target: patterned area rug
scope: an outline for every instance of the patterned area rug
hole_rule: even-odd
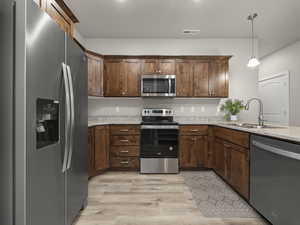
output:
[[[196,171],[194,172],[181,172],[181,174],[184,178],[186,184],[190,189],[192,193],[194,199],[199,209],[203,215],[207,217],[228,218],[261,218],[248,204],[245,200],[244,200],[236,193],[220,178],[212,171]]]

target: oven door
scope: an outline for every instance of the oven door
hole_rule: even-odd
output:
[[[176,125],[167,126],[159,125],[158,126],[152,125],[143,125],[141,128],[141,149],[140,158],[178,158],[178,126]]]
[[[141,81],[141,95],[144,96],[153,96],[164,97],[164,96],[168,97],[172,97],[176,96],[176,76],[174,75],[143,75]]]

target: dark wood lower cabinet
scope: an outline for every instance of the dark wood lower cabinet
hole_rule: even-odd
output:
[[[89,177],[91,177],[103,172],[104,171],[109,168],[109,127],[107,126],[97,126],[95,127],[89,128]]]
[[[205,162],[208,144],[207,137],[207,133],[208,127],[206,126],[182,126],[180,127],[179,150],[179,158],[180,168],[183,169],[195,169],[203,167],[206,163]]]
[[[215,141],[215,146],[214,144],[215,152],[214,154],[215,158],[215,163],[214,168],[217,174],[224,178],[226,177],[226,161],[227,157],[224,144],[224,141],[220,139],[216,138]]]
[[[199,168],[204,166],[204,162],[205,158],[204,155],[206,151],[207,147],[207,136],[180,136],[180,148],[179,146],[180,152],[180,160],[179,158],[180,164],[180,168],[185,169]]]
[[[244,197],[248,200],[249,198],[249,169],[250,171],[249,164],[249,149],[229,142],[215,137],[214,144],[214,163],[213,167],[217,174],[219,175],[227,182],[238,192]]]
[[[140,141],[140,127],[136,125],[112,125],[110,128],[110,168],[114,170],[139,170],[139,163]]]
[[[181,169],[188,169],[211,168],[247,200],[249,200],[249,147],[249,134],[219,127],[203,125],[199,126],[189,126],[180,126],[179,147],[179,163]],[[112,125],[110,126],[97,126],[89,129],[89,176],[94,176],[108,169],[119,170],[139,170],[140,138],[140,126],[136,125]]]

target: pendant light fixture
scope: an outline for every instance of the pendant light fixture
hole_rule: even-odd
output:
[[[251,34],[252,54],[247,66],[250,68],[254,68],[258,66],[259,64],[260,66],[260,64],[259,60],[255,57],[254,50],[255,39],[254,38],[254,21],[258,16],[258,14],[256,13],[252,14],[250,14],[247,18],[251,23]]]

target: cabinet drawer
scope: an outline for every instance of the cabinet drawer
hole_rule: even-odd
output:
[[[208,133],[208,126],[204,125],[198,126],[193,125],[190,125],[186,126],[181,126],[180,129],[180,135],[207,135]]]
[[[138,169],[139,167],[139,158],[137,157],[111,157],[110,162],[111,169],[112,168],[121,168]]]
[[[138,146],[112,146],[110,150],[110,153],[112,157],[139,157],[140,147]]]
[[[136,134],[140,134],[140,126],[136,125],[112,125],[110,128],[111,135],[121,135]]]
[[[140,144],[140,136],[138,135],[126,135],[120,136],[121,135],[117,136],[111,136],[111,145],[114,146],[139,146]]]
[[[214,130],[214,135],[217,137],[235,144],[242,146],[246,148],[249,148],[249,134],[244,132],[228,129],[227,128],[215,127]]]

